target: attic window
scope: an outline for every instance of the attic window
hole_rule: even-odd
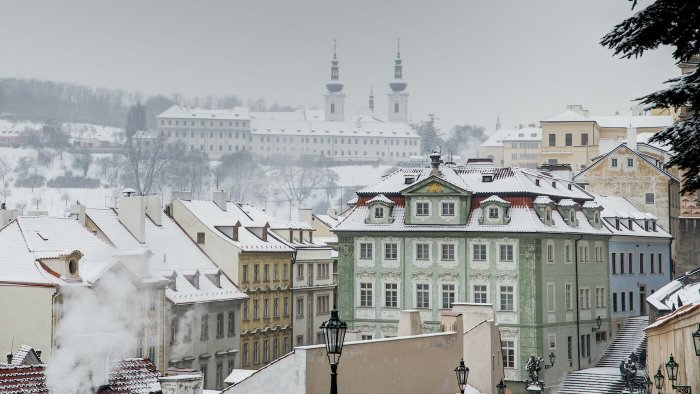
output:
[[[197,235],[197,244],[204,244],[205,242],[205,233],[203,232],[198,232]]]
[[[415,178],[413,177],[405,177],[405,184],[412,184],[415,180]]]
[[[568,190],[572,190],[572,185],[570,184],[568,184]]]
[[[547,208],[545,211],[545,220],[549,222],[550,220],[551,222],[551,209]]]
[[[540,180],[538,179],[535,180],[535,185],[538,186],[540,186]]]
[[[645,231],[649,231],[649,223],[646,219],[644,222]]]
[[[629,219],[628,222],[628,228],[629,230],[633,230],[633,220]]]
[[[555,188],[556,188],[556,182],[553,181],[552,183],[552,187]]]
[[[75,259],[70,259],[69,262],[68,266],[69,272],[71,275],[75,275],[77,271],[77,261],[76,263]]]
[[[482,178],[482,182],[492,182],[493,180],[493,176],[491,175],[483,175]]]
[[[384,216],[384,209],[381,207],[376,207],[374,211],[374,214],[375,218],[383,218]]]
[[[573,224],[575,221],[575,211],[573,208],[570,213],[570,222]]]

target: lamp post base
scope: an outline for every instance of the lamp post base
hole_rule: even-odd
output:
[[[330,364],[331,368],[331,377],[330,394],[337,394],[337,364],[333,363]]]

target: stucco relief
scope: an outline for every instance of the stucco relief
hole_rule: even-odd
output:
[[[398,272],[392,271],[382,272],[382,279],[386,281],[396,281],[400,280],[401,276],[402,275]]]
[[[517,324],[517,313],[513,312],[498,312],[497,311],[496,316],[497,323],[510,324]]]
[[[360,323],[355,325],[355,329],[362,332],[372,332],[372,334],[375,330],[375,325],[371,324]]]
[[[505,272],[506,273],[501,273],[496,275],[496,281],[500,283],[513,283],[513,284],[517,283],[517,274],[513,273]]]
[[[453,269],[457,267],[457,261],[455,260],[453,261],[438,261],[438,264],[441,268],[446,269]]]
[[[433,274],[432,272],[417,271],[419,272],[413,272],[412,276],[414,280],[414,281],[419,280],[421,280],[426,281],[431,279]]]
[[[381,319],[390,320],[399,320],[400,316],[400,310],[396,309],[385,309],[380,312]]]
[[[398,330],[397,326],[393,324],[385,324],[381,326],[381,332],[385,335],[396,335],[396,334]]]
[[[518,374],[516,369],[504,368],[504,374],[505,380],[516,381],[514,380],[519,380],[518,378]]]
[[[358,280],[373,280],[374,278],[375,273],[370,271],[360,271],[356,273],[356,276]]]
[[[485,272],[480,272],[476,271],[478,272],[471,272],[470,277],[471,281],[480,282],[486,282],[490,281],[490,279],[491,275],[489,273]]]
[[[499,330],[502,338],[517,338],[519,330],[516,328],[505,327],[504,327],[499,328]]]
[[[440,281],[447,282],[453,282],[457,280],[459,276],[459,274],[455,272],[445,272],[438,274],[438,278]]]

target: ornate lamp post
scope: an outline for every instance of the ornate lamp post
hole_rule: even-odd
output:
[[[502,378],[499,383],[499,384],[496,385],[497,390],[497,394],[505,394],[505,390],[507,386],[504,383]]]
[[[331,312],[331,318],[327,321],[323,322],[320,327],[323,331],[325,336],[325,342],[327,355],[331,369],[331,381],[330,394],[337,394],[337,367],[341,356],[345,333],[347,328],[347,324],[339,319],[338,311],[334,309]]]
[[[692,335],[694,345],[695,349],[695,354],[700,357],[700,324],[698,324],[698,328],[697,331],[693,332]]]
[[[458,366],[453,370],[456,374],[458,385],[461,393],[464,394],[465,388],[466,388],[469,371],[469,368],[465,366],[463,358],[462,358]]]
[[[599,330],[602,325],[602,320],[600,316],[597,316],[596,320],[597,327],[592,327],[592,332],[596,332]]]
[[[663,387],[664,381],[664,376],[661,372],[660,368],[659,368],[654,376],[654,381],[656,389],[660,391]]]
[[[675,362],[672,353],[669,360],[670,361],[666,363],[666,367],[669,379],[672,383],[672,388],[676,390],[682,394],[691,394],[691,387],[686,385],[675,385],[675,381],[677,380],[678,375],[679,364]]]

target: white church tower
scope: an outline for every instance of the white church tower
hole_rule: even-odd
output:
[[[345,94],[342,93],[343,85],[339,80],[339,69],[336,51],[336,45],[334,39],[334,49],[333,58],[331,62],[331,81],[325,85],[328,91],[325,95],[325,121],[344,121],[344,104]]]
[[[397,56],[395,60],[394,73],[394,80],[389,84],[392,91],[389,95],[389,100],[388,121],[393,122],[408,123],[408,110],[407,106],[409,93],[405,91],[407,83],[403,81],[402,62],[400,55],[400,40],[397,46]]]

